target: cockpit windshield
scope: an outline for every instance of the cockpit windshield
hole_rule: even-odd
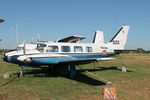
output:
[[[23,50],[25,48],[23,47],[18,47],[17,50]]]
[[[38,51],[43,52],[45,47],[46,47],[46,44],[38,44],[37,46],[37,50],[40,50]]]
[[[46,52],[58,52],[58,46],[55,46],[49,45],[47,48]]]

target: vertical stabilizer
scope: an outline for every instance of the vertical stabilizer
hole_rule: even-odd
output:
[[[104,44],[104,39],[103,32],[101,31],[96,31],[94,36],[93,43],[98,44]]]
[[[128,33],[129,29],[129,26],[122,26],[122,27],[117,33],[111,40],[110,43],[113,49],[116,50],[123,50],[126,43]]]

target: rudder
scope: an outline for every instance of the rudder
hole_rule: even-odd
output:
[[[122,27],[117,33],[110,41],[110,43],[114,50],[123,50],[126,43],[128,33],[129,29],[129,26],[122,26]]]

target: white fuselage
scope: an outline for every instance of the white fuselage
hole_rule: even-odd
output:
[[[99,45],[92,43],[63,43],[51,42],[48,42],[44,43],[38,44],[37,48],[32,50],[27,49],[25,55],[23,50],[13,51],[5,54],[6,59],[7,58],[6,62],[16,63],[20,64],[20,63],[25,61],[29,63],[30,62],[31,64],[31,62],[43,64],[57,64],[61,62],[69,61],[80,60],[95,59],[108,57],[114,55],[114,50],[109,48],[108,46],[103,45]]]
[[[109,47],[103,44],[104,45],[99,45],[92,43],[56,43],[58,42],[51,43],[47,42],[48,43],[44,43],[47,45],[42,49],[44,49],[42,53],[61,53],[61,54],[65,53],[63,54],[68,53],[74,53],[72,54],[81,53],[102,53],[104,49],[105,50],[108,52],[114,52],[114,50],[109,48]],[[52,46],[57,46],[57,49],[59,50],[55,51],[49,51],[49,47],[54,47]],[[67,46],[71,49],[68,51],[64,51],[62,50],[63,46]],[[76,49],[80,49],[79,50],[75,50],[76,47],[80,47]],[[91,51],[88,50],[88,48],[91,48]]]

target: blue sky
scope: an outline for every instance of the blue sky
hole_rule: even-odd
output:
[[[19,43],[22,43],[23,39],[30,43],[33,35],[35,41],[36,41],[38,32],[40,35],[40,40],[45,40],[54,41],[58,39],[73,35],[79,35],[88,37],[82,42],[92,42],[95,30],[99,30],[104,31],[105,42],[107,42],[113,37],[123,24],[130,26],[126,47],[126,49],[130,49],[143,48],[150,51],[150,5],[150,0],[0,0],[0,18],[6,20],[5,22],[0,24],[0,37],[2,40],[0,43],[0,48],[16,48],[16,33],[12,30],[18,23],[19,37]]]

